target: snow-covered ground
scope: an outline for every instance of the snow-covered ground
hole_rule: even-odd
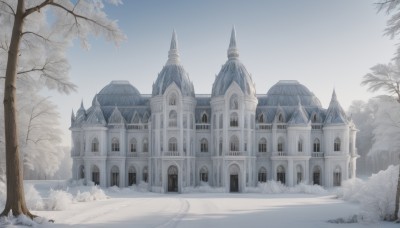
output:
[[[223,193],[195,193],[196,189],[192,189],[191,193],[179,194],[158,194],[147,192],[141,192],[139,187],[134,190],[130,188],[121,189],[117,188],[104,189],[105,197],[101,189],[83,186],[73,187],[67,187],[64,181],[31,181],[25,183],[32,184],[38,191],[40,198],[31,193],[31,205],[35,205],[35,199],[43,198],[43,202],[38,204],[41,209],[33,212],[40,216],[55,220],[55,224],[44,224],[39,227],[133,227],[137,228],[144,227],[189,227],[193,228],[216,227],[293,227],[301,228],[306,227],[333,227],[337,228],[352,227],[398,227],[398,225],[390,222],[364,223],[353,223],[337,224],[326,221],[339,218],[348,218],[359,213],[359,204],[346,202],[337,198],[334,194],[325,191],[316,191],[312,194],[296,193],[277,193],[273,194],[257,193],[241,193],[237,194]],[[58,204],[59,210],[50,210],[43,205],[54,207],[56,201],[64,204]],[[292,190],[288,192],[306,192],[303,190]],[[5,227],[20,227],[10,224]],[[206,191],[206,188],[196,190]],[[61,195],[67,192],[71,195]],[[50,188],[57,189],[49,192]],[[264,186],[264,190],[268,187]]]

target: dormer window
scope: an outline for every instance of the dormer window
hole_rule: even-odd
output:
[[[278,118],[278,122],[281,123],[285,122],[284,121],[283,116],[282,114],[279,114]]]
[[[120,151],[119,140],[117,138],[113,138],[112,141],[111,147],[111,151],[116,152]]]
[[[260,123],[264,123],[264,114],[260,114],[259,117],[258,123],[259,122]]]
[[[172,94],[169,99],[169,105],[171,106],[175,106],[176,104],[176,95],[174,94]]]
[[[341,150],[341,142],[339,138],[336,138],[334,141],[334,151],[336,151],[336,152]]]
[[[91,147],[91,151],[94,152],[98,152],[99,150],[99,142],[97,138],[94,138],[92,141]]]
[[[315,113],[312,118],[312,123],[316,123],[317,121],[317,116]]]

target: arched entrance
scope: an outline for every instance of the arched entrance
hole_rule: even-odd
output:
[[[239,192],[239,175],[240,171],[239,167],[235,164],[229,167],[230,183],[230,192]]]
[[[315,166],[313,170],[313,184],[316,185],[321,185],[321,170],[319,166]]]
[[[95,185],[99,185],[100,183],[100,173],[99,169],[95,164],[92,169],[92,181],[93,181]]]
[[[283,184],[287,183],[286,182],[285,168],[281,165],[279,167],[278,165],[277,172],[277,181],[282,183]]]
[[[170,166],[168,169],[168,192],[178,192],[178,168],[175,166]]]
[[[113,166],[111,170],[110,183],[111,181],[110,186],[115,186],[119,187],[119,168],[117,166]]]

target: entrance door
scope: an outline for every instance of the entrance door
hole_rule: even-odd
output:
[[[320,173],[318,172],[314,172],[313,175],[313,184],[320,185]]]
[[[174,174],[169,174],[168,177],[168,192],[178,192],[178,175]]]
[[[238,176],[237,174],[235,175],[230,175],[230,192],[239,192],[239,187]]]
[[[178,168],[175,166],[170,166],[168,170],[168,192],[178,192]]]

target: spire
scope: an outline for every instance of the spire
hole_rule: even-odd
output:
[[[71,122],[72,124],[75,120],[75,115],[73,110],[72,108],[71,118]]]
[[[172,38],[171,40],[170,49],[168,53],[168,60],[166,64],[167,65],[178,64],[180,63],[178,49],[177,40],[175,30],[173,30]]]
[[[100,106],[100,104],[97,97],[97,95],[96,93],[94,105],[96,106]]]
[[[83,98],[81,101],[80,109],[86,110],[84,108],[83,102]]]
[[[331,101],[337,101],[337,98],[336,93],[334,88],[333,91]]]
[[[344,124],[348,123],[346,114],[341,106],[338,101],[337,98],[335,90],[335,88],[332,93],[332,97],[326,114],[325,120],[325,124]]]
[[[239,55],[236,44],[236,34],[235,27],[233,26],[231,34],[230,42],[229,47],[227,52],[228,58],[229,59],[234,59],[239,57]]]

